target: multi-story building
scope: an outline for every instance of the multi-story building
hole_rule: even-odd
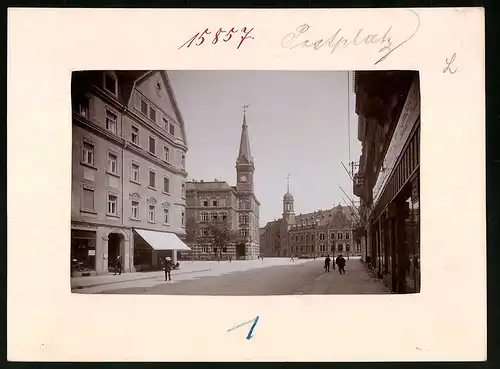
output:
[[[354,177],[354,194],[360,198],[362,223],[358,228],[356,234],[362,241],[363,257],[391,289],[393,293],[414,293],[420,291],[420,202],[419,193],[420,135],[420,89],[418,72],[406,71],[355,72],[356,107],[359,118],[358,129],[358,138],[362,144],[362,152],[359,164],[359,171]]]
[[[192,241],[190,245],[193,251],[193,257],[205,259],[216,257],[220,251],[213,247],[210,237],[208,223],[217,220],[221,220],[227,224],[228,228],[237,235],[223,250],[223,258],[231,257],[235,259],[255,259],[259,254],[259,210],[260,204],[254,192],[254,177],[255,167],[253,157],[251,156],[247,122],[244,114],[239,152],[236,162],[237,185],[233,187],[226,182],[216,180],[212,182],[198,181],[191,181],[187,183],[187,203],[188,231],[196,233],[196,241]],[[188,229],[192,226],[196,228],[194,230]]]
[[[184,123],[173,93],[166,71],[86,71],[73,73],[72,84],[72,189],[71,212],[71,254],[73,275],[105,274],[120,258],[124,272],[134,271],[140,268],[154,268],[158,266],[158,258],[166,253],[176,258],[176,250],[188,248],[181,240],[185,234],[186,211],[185,206],[185,166],[187,143]]]
[[[282,218],[267,223],[263,230],[262,240],[265,244],[261,247],[264,256],[306,256],[310,257],[339,254],[350,255],[361,255],[360,244],[353,241],[353,215],[350,208],[339,205],[333,208],[304,214],[294,215],[294,196],[289,192],[289,187],[283,198],[283,211]]]

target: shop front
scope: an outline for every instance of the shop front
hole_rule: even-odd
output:
[[[418,84],[414,83],[411,89],[383,161],[382,168],[378,175],[373,191],[373,210],[370,217],[368,233],[368,254],[378,275],[394,293],[420,293],[420,193],[419,189],[420,175],[420,110]]]
[[[173,264],[176,264],[178,260],[178,251],[187,252],[191,252],[191,249],[174,233],[155,231],[140,229],[134,229],[134,266],[136,271],[145,271],[162,270],[165,258],[170,257]]]
[[[71,229],[71,276],[85,276],[96,275],[96,231],[76,229]]]

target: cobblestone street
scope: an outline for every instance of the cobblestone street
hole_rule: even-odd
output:
[[[74,291],[80,293],[130,294],[195,295],[266,295],[319,294],[379,294],[390,293],[383,283],[369,276],[359,258],[352,258],[347,262],[345,275],[340,275],[336,269],[326,273],[323,267],[324,263],[323,259],[311,260],[296,260],[295,264],[286,259],[270,259],[262,261],[235,262],[231,263],[218,263],[212,266],[212,270],[196,271],[178,275],[172,273],[173,280],[169,282],[164,281],[163,275],[158,273],[153,277],[148,279],[144,278],[133,280],[84,288]]]

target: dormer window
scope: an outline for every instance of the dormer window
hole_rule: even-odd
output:
[[[104,87],[106,90],[114,95],[117,95],[117,81],[116,79],[113,75],[109,73],[105,73],[104,80]]]

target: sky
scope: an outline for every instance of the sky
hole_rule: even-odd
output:
[[[189,179],[211,181],[215,178],[236,185],[236,173],[235,164],[238,154],[243,116],[243,106],[249,104],[246,114],[252,155],[255,163],[254,185],[255,193],[260,202],[260,226],[281,217],[283,196],[287,190],[287,175],[290,175],[290,190],[295,200],[294,206],[296,214],[331,208],[339,204],[346,206],[349,201],[338,186],[345,190],[351,199],[358,200],[352,194],[352,183],[341,163],[347,166],[349,161],[359,161],[361,145],[357,138],[357,117],[354,111],[354,95],[347,71],[169,71],[168,73],[184,122],[187,136],[188,150],[185,161]]]

